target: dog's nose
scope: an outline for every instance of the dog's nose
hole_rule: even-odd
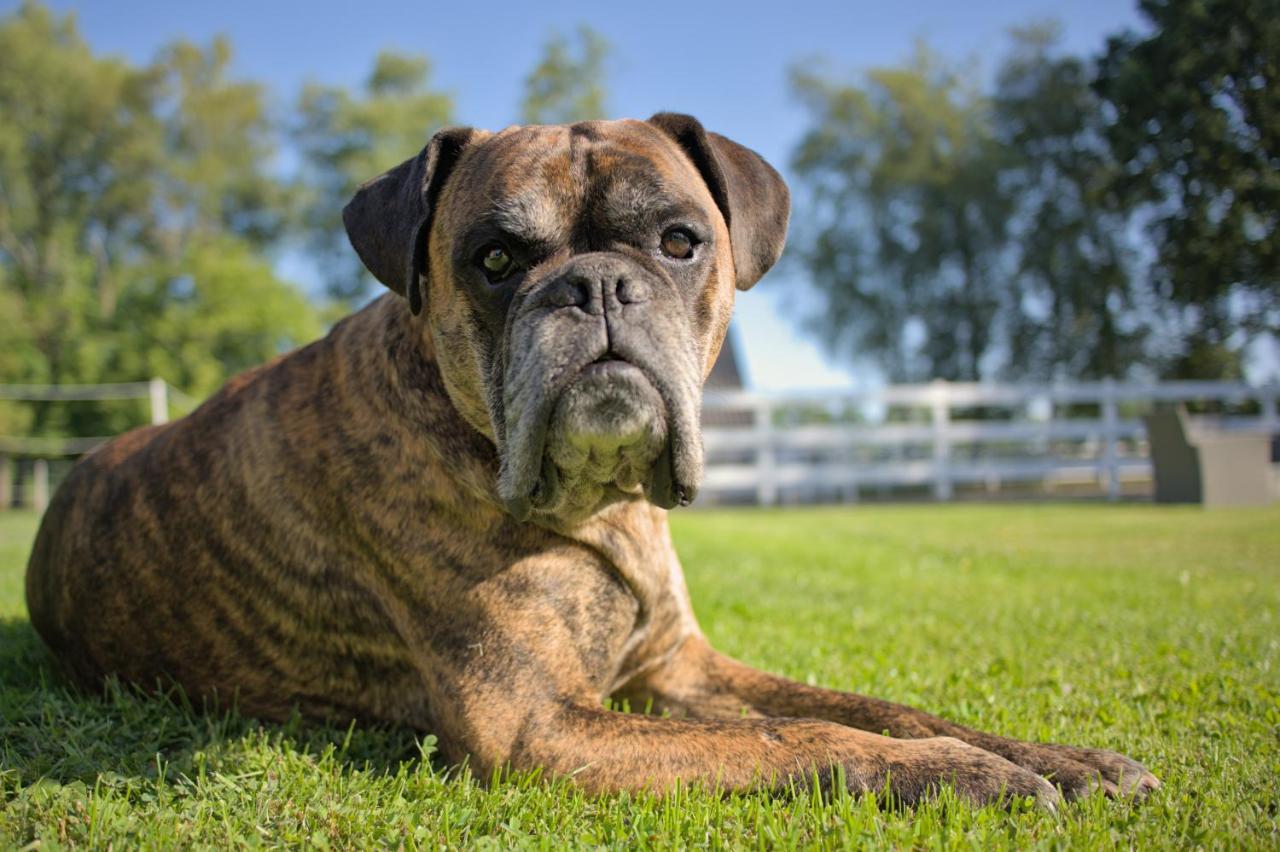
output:
[[[640,303],[646,301],[649,297],[648,287],[644,282],[631,278],[621,278],[616,283],[615,294],[618,302],[624,304]]]
[[[628,264],[611,258],[590,258],[576,263],[550,288],[547,297],[551,305],[565,308],[576,307],[591,315],[601,315],[613,307],[644,302],[650,297],[648,286],[638,278]]]

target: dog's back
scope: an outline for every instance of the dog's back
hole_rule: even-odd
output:
[[[378,603],[339,569],[350,553],[336,552],[315,519],[326,512],[325,469],[344,463],[323,439],[301,446],[288,429],[274,428],[281,418],[298,419],[299,406],[342,405],[338,389],[316,385],[335,342],[328,338],[236,377],[192,414],[169,424],[136,429],[104,445],[78,463],[54,496],[41,525],[27,570],[27,601],[33,625],[78,684],[95,689],[110,675],[151,689],[180,683],[193,700],[210,697],[263,717],[286,717],[295,706],[315,715],[377,716],[378,698],[363,692],[370,678],[393,688],[411,675],[408,666],[385,642],[363,650],[351,634],[391,635]]]
[[[237,425],[235,414],[262,368],[237,378],[190,416],[162,426],[143,427],[116,438],[80,461],[57,491],[41,523],[27,570],[27,602],[34,627],[78,682],[92,688],[110,674],[150,686],[163,673],[182,679],[196,673],[190,662],[200,657],[214,664],[225,654],[214,631],[205,631],[197,608],[207,612],[220,605],[195,592],[194,582],[213,568],[200,552],[222,536],[194,520],[216,518],[209,501],[227,502],[222,489],[232,481],[227,450]]]

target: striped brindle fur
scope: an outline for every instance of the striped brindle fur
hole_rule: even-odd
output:
[[[26,590],[33,624],[73,678],[89,690],[111,675],[149,688],[177,682],[187,693],[266,719],[283,719],[296,709],[314,718],[390,722],[437,734],[443,754],[486,777],[495,767],[544,768],[593,790],[667,789],[683,781],[736,790],[840,779],[853,791],[884,789],[911,803],[949,783],[977,803],[1030,794],[1046,805],[1090,791],[1143,793],[1159,784],[1140,764],[1113,752],[1022,742],[977,732],[908,707],[800,684],[754,670],[714,651],[698,629],[667,528],[667,509],[692,500],[702,471],[698,391],[722,344],[736,292],[754,284],[781,254],[790,206],[785,184],[760,157],[684,116],[663,113],[650,120],[439,132],[421,154],[362,187],[343,214],[353,245],[372,273],[392,291],[336,325],[325,338],[237,377],[186,418],[125,434],[81,460],[57,493],[44,519],[30,562]],[[602,703],[609,696],[654,708],[651,714],[611,712]]]

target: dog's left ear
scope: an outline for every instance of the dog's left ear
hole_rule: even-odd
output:
[[[737,287],[742,290],[748,290],[776,263],[782,252],[786,236],[790,210],[789,190],[778,172],[755,152],[720,135],[706,131],[698,120],[690,116],[676,113],[658,113],[648,120],[678,143],[700,172],[729,228]]]
[[[408,299],[412,312],[416,315],[422,311],[423,299],[420,277],[426,274],[426,245],[432,214],[441,189],[463,150],[477,133],[471,128],[456,127],[439,130],[422,152],[385,173],[362,184],[343,210],[343,221],[350,241],[366,268],[385,286]]]

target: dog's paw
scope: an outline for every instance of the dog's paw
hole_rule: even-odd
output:
[[[1110,797],[1144,798],[1162,785],[1159,779],[1137,761],[1112,751],[1059,745],[1003,740],[998,743],[983,745],[1019,765],[1045,778],[1060,790],[1067,801],[1100,792]]]
[[[951,786],[959,796],[977,805],[1008,805],[1018,799],[1031,799],[1040,807],[1054,811],[1062,799],[1057,789],[1040,775],[999,755],[951,737],[932,737],[918,740],[900,740],[890,757],[883,782],[887,782],[890,797],[897,803],[912,805],[935,797],[944,786]]]

